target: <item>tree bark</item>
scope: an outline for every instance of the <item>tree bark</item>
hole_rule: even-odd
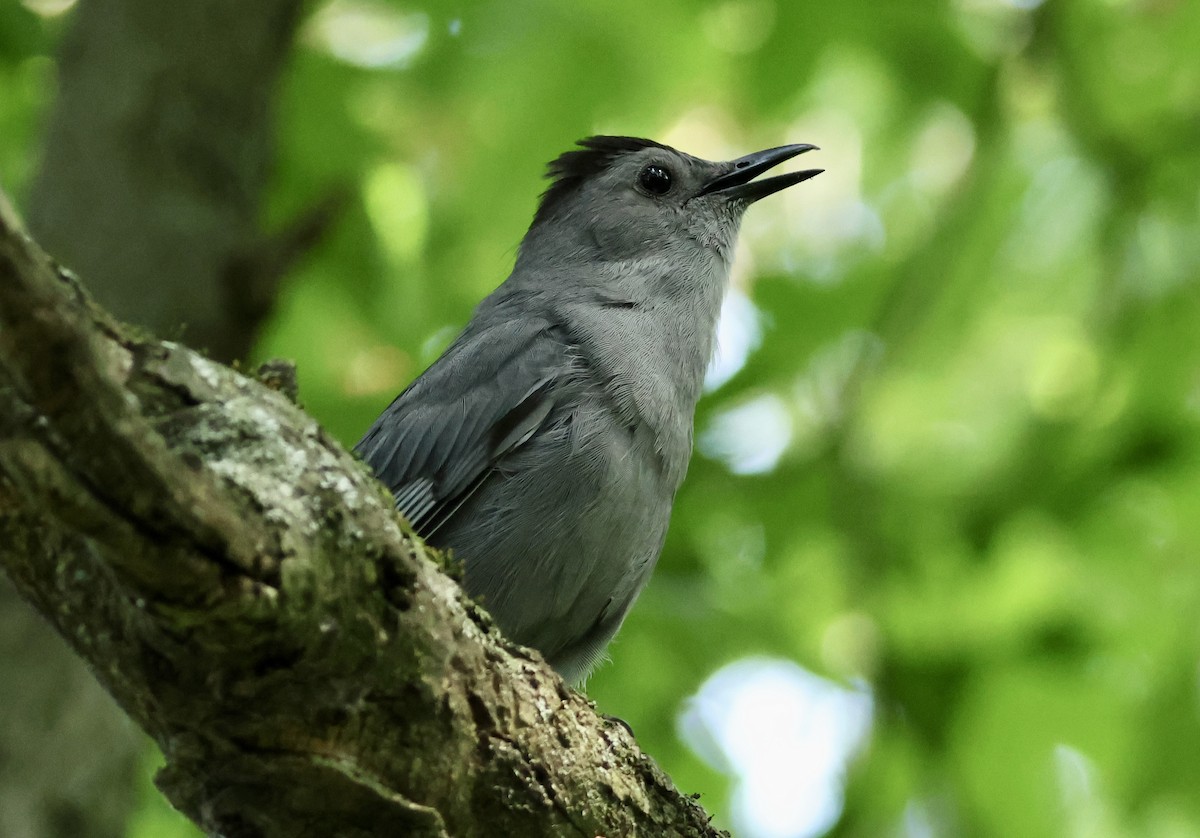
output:
[[[305,3],[301,0],[205,0],[182,4],[148,0],[84,0],[77,5],[56,58],[58,95],[51,111],[28,204],[31,229],[59,259],[88,277],[89,287],[117,315],[162,334],[180,335],[225,361],[246,355],[274,299],[277,284],[292,259],[322,228],[321,209],[283,233],[267,237],[259,228],[259,207],[272,156],[273,101]],[[0,579],[0,789],[0,834],[10,838],[116,838],[123,835],[146,743],[58,636]]]
[[[424,835],[620,836],[716,835],[700,805],[677,792],[621,725],[603,720],[532,652],[509,644],[401,525],[385,489],[286,396],[179,345],[129,335],[14,228],[11,218],[0,224],[0,561],[19,589],[53,623],[132,718],[155,738],[168,760],[157,783],[175,805],[209,833],[230,836]]]

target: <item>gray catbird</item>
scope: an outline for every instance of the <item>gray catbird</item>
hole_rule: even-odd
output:
[[[692,447],[694,411],[710,355],[740,219],[750,203],[820,173],[815,169],[754,180],[761,172],[816,147],[804,144],[769,149],[728,162],[708,162],[647,139],[596,135],[549,164],[552,177],[508,279],[477,307],[469,324],[441,357],[385,409],[355,448],[392,492],[399,510],[430,544],[453,549],[465,565],[465,589],[483,603],[509,638],[537,649],[568,682],[582,681],[613,637],[658,560],[675,496],[687,469]]]

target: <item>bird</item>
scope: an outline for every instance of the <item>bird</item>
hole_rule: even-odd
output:
[[[764,171],[817,147],[810,144],[783,145],[724,162],[710,162],[649,139],[592,135],[548,164],[550,183],[519,246],[512,273],[478,305],[465,328],[438,359],[383,410],[354,449],[393,494],[397,509],[427,544],[451,551],[463,563],[465,592],[483,604],[508,639],[537,650],[564,680],[579,687],[600,660],[650,576],[664,544],[674,498],[684,479],[692,452],[694,415],[710,359],[742,215],[752,203],[823,172],[815,168],[756,180]]]

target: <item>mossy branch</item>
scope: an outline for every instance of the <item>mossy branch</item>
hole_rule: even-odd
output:
[[[599,718],[586,698],[566,687],[535,653],[510,645],[403,529],[384,490],[351,455],[283,394],[182,346],[132,333],[97,308],[71,276],[57,267],[22,233],[10,212],[0,212],[0,562],[24,594],[56,626],[135,721],[155,737],[167,761],[157,783],[174,804],[209,833],[231,836],[425,835],[620,836],[716,835],[700,805],[676,790],[621,726]]]

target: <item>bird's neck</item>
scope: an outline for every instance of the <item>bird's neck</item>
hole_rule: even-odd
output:
[[[553,318],[568,330],[586,360],[605,387],[623,421],[646,426],[653,435],[669,481],[681,483],[691,451],[693,415],[714,346],[716,325],[727,282],[727,264],[722,257],[698,258],[695,250],[685,253],[588,265],[587,270],[564,271],[558,280],[561,293],[547,299]]]

